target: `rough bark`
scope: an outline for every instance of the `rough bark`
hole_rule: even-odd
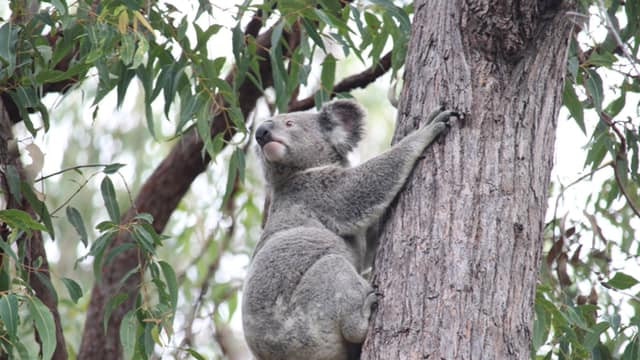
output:
[[[51,282],[48,262],[41,232],[33,231],[31,236],[23,235],[17,241],[25,246],[25,256],[23,260],[23,265],[29,272],[28,282],[35,295],[50,311],[55,321],[56,347],[52,360],[64,360],[68,358],[65,340],[58,310],[58,299],[41,278],[35,275],[36,271]],[[22,178],[22,165],[12,132],[12,124],[18,122],[20,118],[12,118],[6,110],[4,104],[0,101],[0,172],[2,177],[0,181],[2,190],[8,209],[18,209],[28,212],[34,219],[38,216],[23,196],[22,202],[17,202],[10,194],[5,174],[9,166],[13,166],[20,174]],[[37,340],[40,344],[39,337]]]
[[[529,359],[535,290],[542,244],[542,233],[552,161],[557,114],[562,102],[561,92],[565,71],[566,53],[571,24],[565,13],[574,5],[559,1],[457,0],[433,2],[417,1],[398,119],[394,142],[422,122],[425,115],[441,105],[464,112],[466,119],[454,123],[449,134],[427,151],[391,210],[381,235],[381,245],[377,255],[373,280],[382,296],[364,348],[363,359]]]

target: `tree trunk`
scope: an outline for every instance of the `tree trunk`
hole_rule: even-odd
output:
[[[48,261],[41,231],[33,231],[29,237],[25,233],[17,239],[18,246],[24,246],[25,252],[22,264],[29,274],[27,280],[34,294],[50,311],[54,319],[56,340],[56,347],[51,360],[67,360],[68,354],[58,308],[58,298],[49,288],[43,279],[51,280]],[[5,108],[4,102],[0,101],[0,187],[7,209],[17,209],[28,212],[35,220],[38,216],[23,195],[22,201],[18,202],[10,193],[6,176],[8,167],[12,166],[16,169],[24,182],[23,167],[13,133],[12,125],[22,120],[19,118],[12,118]],[[3,241],[7,241],[8,231],[0,234]],[[0,250],[0,267],[5,259],[4,254]],[[40,351],[42,345],[39,335],[36,330],[36,340],[40,346]],[[0,359],[9,358],[9,354],[4,354],[0,350]],[[10,289],[0,289],[3,292]],[[37,277],[36,272],[41,275]]]
[[[562,102],[562,88],[571,23],[566,14],[575,4],[559,1],[521,1],[458,0],[436,2],[416,1],[413,29],[405,71],[405,83],[394,142],[425,120],[425,116],[440,105],[463,112],[467,118],[453,123],[450,133],[428,150],[390,212],[382,231],[373,280],[382,296],[364,348],[363,359],[529,359],[535,290],[542,244],[542,233],[553,154],[557,114]]]

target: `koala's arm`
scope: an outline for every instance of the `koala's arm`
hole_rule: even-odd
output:
[[[458,115],[454,112],[448,111],[438,111],[432,118],[429,124],[411,133],[385,152],[353,168],[344,169],[337,177],[336,181],[332,182],[332,188],[327,188],[323,196],[331,198],[329,202],[332,209],[325,209],[333,212],[334,230],[343,235],[358,232],[369,226],[380,217],[402,187],[418,159],[426,147],[430,144],[446,129],[449,118]]]

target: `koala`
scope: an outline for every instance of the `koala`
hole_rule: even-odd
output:
[[[372,309],[378,298],[369,282],[361,275],[366,255],[365,232],[376,222],[398,193],[424,149],[446,129],[449,118],[458,115],[451,111],[438,111],[431,116],[428,125],[413,132],[387,151],[355,167],[349,167],[347,156],[362,138],[364,113],[360,106],[349,100],[340,100],[325,104],[318,114],[298,112],[279,115],[262,123],[256,130],[255,137],[271,199],[267,220],[251,260],[244,286],[242,309],[244,335],[252,352],[258,360],[329,360],[358,359],[361,345],[365,338]]]

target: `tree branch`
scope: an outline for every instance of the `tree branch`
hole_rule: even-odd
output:
[[[335,97],[338,93],[344,92],[348,92],[357,88],[364,88],[373,82],[388,71],[391,67],[391,59],[392,55],[390,51],[380,59],[379,63],[373,65],[362,72],[348,77],[344,79],[334,86],[332,93],[330,94],[331,98]],[[314,96],[310,96],[304,99],[292,101],[289,106],[289,112],[306,110],[312,108],[315,104]]]
[[[604,112],[600,112],[600,117],[613,131],[618,139],[619,139],[620,145],[617,151],[615,159],[611,165],[613,169],[616,182],[627,203],[636,216],[640,217],[640,209],[633,199],[626,186],[626,181],[622,179],[622,175],[619,168],[618,164],[622,163],[625,167],[624,171],[627,171],[627,164],[626,139],[624,135],[615,125],[612,118]]]
[[[36,296],[50,311],[54,318],[56,338],[56,349],[51,359],[58,360],[68,359],[67,351],[59,314],[57,297],[45,282],[47,280],[51,282],[48,262],[41,231],[33,231],[30,236],[24,234],[17,240],[20,244],[24,244],[25,254],[23,265],[29,275],[26,280]],[[19,209],[28,213],[34,218],[38,218],[34,210],[24,197],[20,203],[13,197],[8,189],[8,182],[6,178],[6,171],[9,166],[15,167],[20,175],[21,180],[25,181],[19,154],[17,150],[8,145],[13,140],[11,126],[16,120],[9,117],[0,103],[0,130],[1,136],[0,144],[2,148],[0,160],[2,190],[5,195],[6,204],[8,209]],[[35,276],[36,272],[42,276]],[[39,337],[36,337],[41,346]]]

